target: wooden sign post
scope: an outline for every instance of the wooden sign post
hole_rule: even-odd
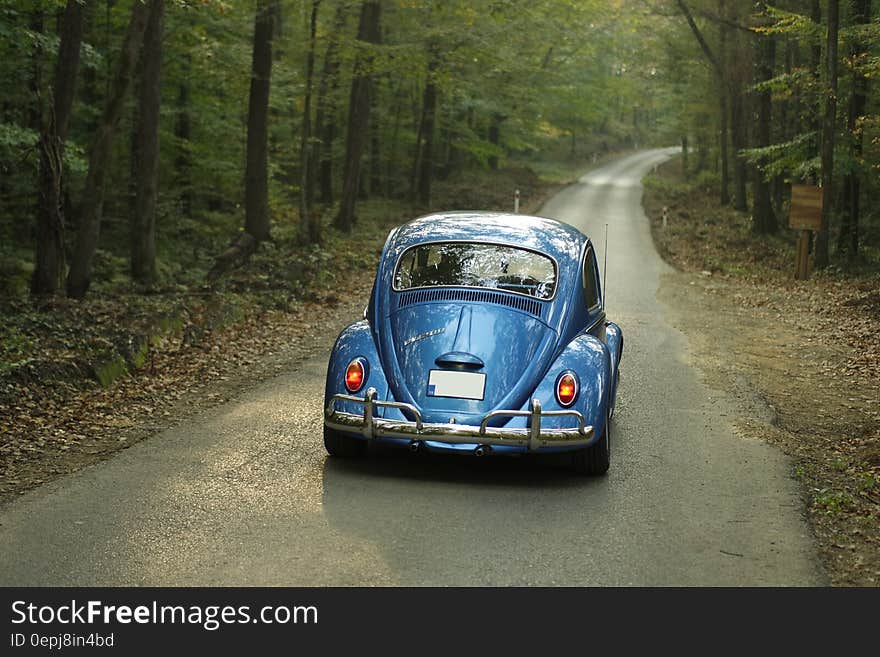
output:
[[[789,223],[790,227],[800,231],[796,254],[795,279],[804,280],[808,278],[810,273],[809,258],[810,231],[819,231],[821,226],[821,217],[823,193],[823,189],[818,187],[805,185],[792,185]]]

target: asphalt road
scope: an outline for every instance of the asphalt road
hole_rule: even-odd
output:
[[[824,582],[787,459],[756,437],[738,438],[731,426],[735,405],[703,384],[689,362],[686,339],[667,324],[656,296],[660,274],[668,270],[654,250],[640,203],[640,177],[670,151],[649,151],[612,161],[552,198],[541,213],[570,222],[593,236],[601,255],[605,223],[609,229],[608,315],[623,326],[626,341],[618,406],[613,426],[611,471],[605,478],[583,479],[554,464],[518,459],[419,458],[391,453],[352,463],[326,459],[321,442],[321,403],[326,353],[242,394],[239,398],[119,454],[111,459],[28,493],[0,511],[0,585],[816,585]]]

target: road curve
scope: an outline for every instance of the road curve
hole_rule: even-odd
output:
[[[601,255],[608,223],[608,312],[623,327],[626,339],[618,408],[613,427],[612,468],[605,478],[583,479],[555,465],[512,459],[417,458],[394,453],[352,463],[326,459],[321,442],[321,403],[326,353],[314,359],[109,460],[32,491],[0,510],[0,585],[818,585],[824,582],[787,459],[759,439],[738,438],[732,430],[733,405],[705,385],[688,363],[686,338],[667,324],[656,296],[660,274],[668,270],[655,252],[641,205],[640,177],[672,152],[658,149],[613,160],[556,195],[540,213],[572,223],[593,236]]]

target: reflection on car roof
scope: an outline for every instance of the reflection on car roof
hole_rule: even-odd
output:
[[[394,248],[399,252],[418,243],[449,240],[486,241],[508,244],[548,253],[557,259],[578,259],[583,244],[588,238],[576,228],[552,218],[493,212],[446,212],[431,214],[415,219],[401,226],[394,235]]]

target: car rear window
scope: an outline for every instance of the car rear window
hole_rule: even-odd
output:
[[[404,252],[399,261],[394,281],[395,290],[399,291],[413,288],[437,286],[462,286],[492,288],[521,294],[541,299],[550,299],[554,295],[557,277],[555,262],[550,258],[536,252],[509,246],[480,243],[457,242],[423,243]]]

